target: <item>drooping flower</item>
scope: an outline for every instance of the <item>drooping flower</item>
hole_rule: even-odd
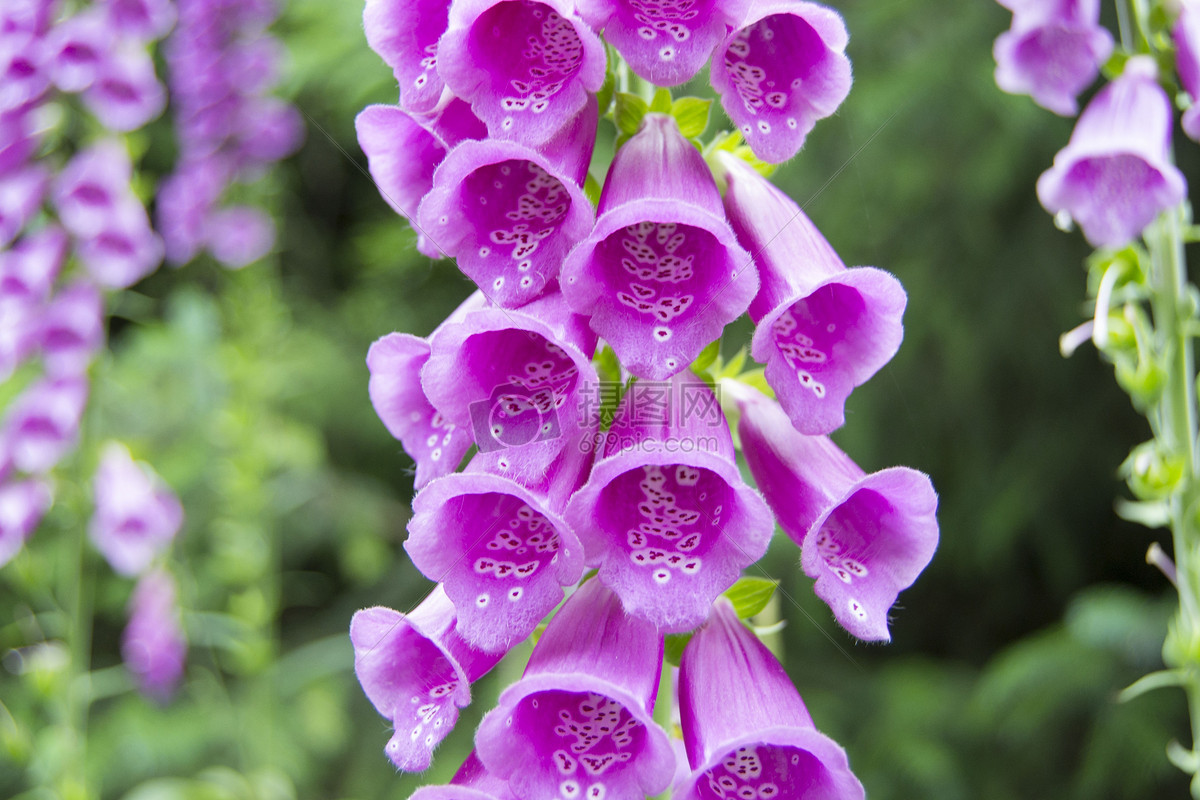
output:
[[[23,391],[10,406],[0,434],[0,449],[7,451],[7,457],[15,468],[30,474],[44,474],[54,467],[75,445],[80,423],[88,392],[88,384],[85,379],[73,376],[53,379],[43,378]]]
[[[0,566],[4,565],[18,553],[29,536],[37,526],[52,503],[52,495],[48,485],[41,481],[35,480],[4,482],[0,478]]]
[[[127,288],[155,270],[162,262],[164,249],[161,238],[151,229],[145,209],[139,204],[123,206],[100,233],[78,242],[77,253],[86,270],[93,281],[104,288],[115,289]]]
[[[616,592],[628,612],[668,632],[689,630],[704,621],[713,599],[735,582],[741,570],[765,554],[774,526],[768,506],[739,476],[729,429],[712,390],[699,379],[682,374],[669,383],[635,383],[621,402],[586,485],[571,499],[565,516],[582,540],[589,565],[599,566],[599,580]]]
[[[415,488],[420,490],[432,479],[454,472],[473,442],[470,428],[453,424],[432,406],[421,387],[420,372],[429,359],[430,347],[428,340],[404,333],[390,333],[373,343],[367,355],[367,364],[370,374],[368,392],[375,411],[390,433],[399,440],[416,465]],[[481,293],[475,292],[442,325],[462,318],[471,309],[483,307],[485,301]]]
[[[434,749],[454,727],[460,710],[470,703],[470,684],[488,672],[504,656],[504,651],[489,653],[472,648],[457,631],[455,607],[439,585],[417,608],[407,615],[381,606],[358,611],[351,621],[350,636],[355,652],[355,673],[366,695],[378,711],[393,723],[394,732],[384,751],[398,770],[423,771],[429,767]]]
[[[767,648],[741,623],[728,600],[719,598],[707,623],[691,638],[682,655],[679,682],[681,725],[692,774],[673,793],[675,800],[709,800],[716,798],[863,800],[865,791],[850,769],[844,750],[816,728],[800,696],[784,670]]]
[[[77,282],[61,289],[42,312],[39,336],[45,373],[54,376],[69,376],[83,374],[104,340],[104,319],[103,298],[95,287],[85,282]]]
[[[93,483],[95,510],[89,526],[91,540],[116,572],[123,575],[134,575],[143,571],[168,548],[183,523],[183,510],[176,495],[148,465],[134,462],[128,450],[120,443],[110,442],[104,449]]]
[[[47,174],[44,168],[37,165],[31,165],[23,169],[16,170],[0,177],[0,248],[4,247],[14,239],[38,212],[47,186]]]
[[[870,641],[890,640],[887,616],[900,591],[911,585],[931,560],[938,543],[937,496],[927,475],[906,467],[892,467],[867,475],[826,436],[805,436],[794,429],[780,407],[755,390],[737,383],[724,383],[725,390],[733,394],[741,412],[738,429],[747,463],[785,533],[801,546],[802,566],[808,576],[816,579],[815,593],[828,604],[839,624],[858,638]]]
[[[25,110],[38,102],[50,87],[50,75],[45,62],[46,52],[41,35],[27,30],[0,30],[0,113]]]
[[[83,91],[93,84],[105,61],[109,58],[113,43],[113,37],[109,22],[104,14],[91,10],[75,14],[55,26],[47,38],[47,46],[50,73],[55,84],[61,91],[73,93]]]
[[[1124,72],[1095,96],[1078,120],[1068,145],[1056,155],[1053,166],[1040,176],[1036,191],[1043,206],[1052,213],[1067,212],[1079,225],[1088,241],[1096,247],[1120,247],[1136,237],[1160,212],[1181,202],[1186,194],[1186,181],[1169,157],[1172,117],[1171,102],[1156,80],[1156,65],[1149,57],[1132,57],[1126,64]]]
[[[562,266],[561,288],[573,310],[589,316],[591,328],[613,347],[622,364],[637,377],[664,380],[684,369],[731,322],[745,311],[758,289],[758,277],[749,255],[741,248],[727,222],[715,182],[701,155],[681,133],[672,116],[654,113],[645,115],[640,131],[618,150],[605,182],[596,225],[591,235],[573,249]]]
[[[741,19],[748,3],[744,0],[717,0],[710,2],[695,0],[591,0],[579,4],[579,13],[596,30],[603,30],[605,38],[623,57],[637,75],[659,86],[674,86],[692,79],[710,58],[716,46]]]
[[[402,3],[391,0],[366,0],[363,21],[368,44],[393,70],[400,89],[400,108],[411,114],[431,113],[441,101],[445,85],[438,71],[438,41],[447,28],[450,3],[446,0],[408,0]]]
[[[215,259],[230,269],[239,269],[260,260],[269,253],[275,241],[275,228],[271,217],[264,211],[256,207],[247,205],[231,205],[211,211],[205,222],[205,238],[209,249]]]
[[[450,5],[448,28],[438,44],[436,69],[452,92],[470,104],[474,113],[486,124],[490,137],[517,140],[532,147],[543,144],[585,108],[589,92],[598,92],[604,81],[607,57],[601,40],[575,13],[574,3],[563,0],[461,0]]]
[[[123,35],[145,42],[155,41],[166,35],[174,25],[177,16],[175,3],[170,0],[102,0],[98,5],[105,13],[111,27]]]
[[[449,422],[468,430],[482,454],[519,480],[537,480],[586,425],[580,414],[580,396],[600,382],[591,360],[597,341],[584,318],[571,312],[559,293],[549,293],[519,309],[479,308],[443,325],[430,337],[431,355],[421,373],[421,385],[432,406]]]
[[[498,778],[488,772],[478,758],[476,752],[472,751],[447,785],[437,785],[423,786],[413,793],[410,800],[516,800],[510,789],[507,781]]]
[[[103,61],[93,81],[81,95],[84,103],[95,117],[109,130],[125,132],[140,128],[160,114],[166,105],[166,91],[155,74],[153,62],[147,52],[136,48],[121,48]]]
[[[141,206],[131,189],[132,166],[127,150],[124,145],[112,138],[97,143],[75,154],[56,178],[53,197],[58,216],[65,228],[77,237],[90,237],[98,235],[112,224],[112,220],[121,214],[127,207]]]
[[[752,4],[747,18],[717,47],[712,61],[711,82],[731,120],[736,124],[757,157],[774,164],[795,156],[817,121],[833,114],[848,95],[852,80],[850,63],[843,52],[849,38],[840,15],[825,6],[801,0],[772,0]]]
[[[1172,31],[1176,50],[1176,66],[1182,88],[1192,97],[1192,103],[1183,113],[1181,123],[1186,135],[1196,141],[1200,141],[1200,6],[1193,2],[1184,2]]]
[[[368,158],[369,171],[376,186],[387,203],[405,219],[416,222],[419,204],[432,187],[434,172],[446,157],[447,151],[465,139],[483,138],[487,131],[463,101],[454,101],[437,118],[416,118],[397,107],[382,105],[370,105],[358,115],[355,122],[359,144]],[[441,258],[441,248],[421,228],[416,227],[418,250],[431,258]]]
[[[460,269],[480,287],[492,302],[505,307],[518,307],[538,297],[555,284],[562,261],[571,247],[590,233],[595,222],[592,207],[582,190],[594,143],[597,118],[597,102],[590,98],[584,111],[541,153],[517,142],[494,139],[468,140],[451,150],[434,174],[432,188],[420,205],[418,227],[448,255],[454,257]]]
[[[800,207],[741,160],[729,154],[720,154],[728,185],[724,205],[741,244],[754,255],[762,285],[749,310],[756,327],[751,351],[754,358],[765,365],[766,378],[797,429],[806,434],[826,434],[844,424],[844,404],[852,389],[867,380],[896,354],[902,339],[902,316],[906,303],[905,291],[891,274],[871,267],[847,268]]]
[[[185,664],[187,645],[181,622],[174,579],[164,570],[151,570],[139,579],[130,602],[130,618],[122,635],[121,646],[122,657],[142,694],[164,704],[171,698],[183,674]]]
[[[559,797],[593,800],[650,796],[665,790],[674,772],[674,755],[665,733],[654,721],[652,712],[661,670],[663,648],[661,636],[652,624],[626,615],[618,599],[597,580],[586,581],[552,619],[536,645],[522,678],[501,694],[498,707],[485,715],[476,735],[477,755],[489,772],[508,781],[513,794],[522,800]]]
[[[1010,29],[997,38],[994,48],[996,84],[1006,93],[1030,95],[1041,107],[1064,116],[1073,116],[1078,110],[1076,98],[1097,76],[1101,65],[1108,59],[1113,47],[1112,35],[1099,24],[1100,0],[997,0],[1014,14]]]
[[[576,447],[567,447],[537,485],[526,485],[502,474],[484,454],[477,455],[464,471],[434,480],[416,495],[405,548],[414,565],[429,579],[441,582],[457,610],[457,631],[471,645],[490,652],[503,651],[526,638],[563,597],[563,587],[573,585],[582,575],[585,554],[576,534],[562,518],[567,499],[584,480],[590,460]]]
[[[27,233],[10,248],[0,251],[0,299],[19,299],[39,303],[47,300],[66,255],[67,238],[61,229],[53,225],[48,225],[35,232]]]

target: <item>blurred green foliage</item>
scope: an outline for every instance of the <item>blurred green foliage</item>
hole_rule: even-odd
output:
[[[1090,348],[1062,360],[1056,338],[1081,320],[1087,249],[1080,236],[1060,233],[1036,202],[1033,183],[1068,137],[1072,124],[994,87],[990,42],[1009,22],[999,5],[928,0],[839,0],[849,28],[856,86],[838,115],[819,124],[799,157],[775,174],[848,262],[894,271],[909,291],[905,344],[894,361],[852,397],[839,443],[868,470],[903,463],[930,472],[940,493],[941,548],[921,581],[900,598],[888,648],[859,645],[838,629],[800,571],[795,546],[781,537],[758,567],[779,584],[779,613],[789,624],[775,642],[819,726],[844,745],[872,800],[1185,797],[1186,782],[1163,757],[1168,739],[1188,740],[1182,694],[1167,689],[1118,705],[1116,692],[1158,666],[1171,603],[1163,579],[1142,562],[1152,533],[1116,519],[1117,468],[1144,425]],[[365,356],[370,341],[394,329],[426,335],[472,288],[451,264],[419,256],[411,230],[388,209],[370,182],[354,135],[353,118],[367,103],[396,101],[395,81],[362,37],[359,3],[290,0],[277,28],[292,54],[288,91],[310,122],[306,146],[255,189],[280,214],[281,242],[271,260],[231,273],[207,261],[161,272],[122,298],[111,326],[112,353],[97,367],[88,438],[61,483],[56,508],[22,555],[0,574],[0,796],[50,797],[33,786],[76,753],[62,705],[69,617],[56,590],[88,513],[87,487],[101,436],[122,438],[182,495],[188,520],[173,554],[190,645],[187,681],[171,706],[160,707],[130,692],[117,647],[131,588],[86,550],[86,586],[93,608],[90,729],[83,770],[105,799],[405,798],[420,784],[447,780],[469,748],[475,725],[523,663],[518,652],[475,689],[475,698],[425,776],[396,775],[382,754],[388,728],[356,686],[347,629],[354,610],[375,604],[410,610],[429,588],[401,551],[411,498],[411,463],[375,417],[367,398]],[[745,321],[729,330],[722,349],[728,359],[749,336]],[[1200,159],[1187,142],[1179,147],[1184,172],[1199,176]],[[152,143],[147,162],[169,169],[170,149]],[[714,107],[708,136],[726,122]]]

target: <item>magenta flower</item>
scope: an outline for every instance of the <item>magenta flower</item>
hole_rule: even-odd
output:
[[[39,134],[34,133],[29,114],[22,111],[14,111],[6,112],[0,111],[0,175],[4,175],[24,165],[39,145]]]
[[[749,310],[756,327],[751,350],[753,357],[766,365],[766,378],[797,429],[806,434],[827,434],[844,424],[844,404],[852,389],[867,380],[896,354],[902,339],[902,317],[907,298],[899,282],[889,273],[870,267],[847,268],[799,206],[741,160],[727,154],[720,154],[728,185],[724,205],[741,244],[754,254],[762,285]]]
[[[173,578],[163,570],[153,570],[140,577],[130,602],[130,618],[121,638],[121,652],[125,664],[143,694],[163,704],[170,699],[183,675],[187,646],[180,619],[180,612],[176,598],[176,587]]]
[[[1014,13],[1011,28],[996,39],[994,50],[996,83],[1005,93],[1030,95],[1038,105],[1063,116],[1074,116],[1078,109],[1076,98],[1097,76],[1101,65],[1108,59],[1113,47],[1112,35],[1099,24],[1100,0],[997,0]]]
[[[50,73],[56,86],[64,92],[80,92],[91,86],[108,58],[114,42],[109,20],[102,13],[85,11],[74,15],[56,25],[47,38],[47,46]]]
[[[674,789],[673,800],[711,800],[717,798],[756,798],[763,800],[864,800],[864,788],[850,770],[844,749],[817,730],[799,694],[774,656],[738,619],[728,599],[719,599],[707,623],[694,635],[683,652],[679,682],[681,725],[692,774]]]
[[[738,429],[748,466],[785,533],[801,546],[803,570],[816,581],[815,593],[830,606],[837,621],[850,633],[865,641],[890,641],[886,615],[901,591],[911,585],[931,560],[938,543],[937,496],[927,475],[905,467],[893,467],[867,475],[826,437],[806,436],[795,431],[780,406],[749,387],[728,381],[722,386],[735,397],[741,413]]]
[[[88,392],[88,382],[80,377],[44,378],[23,391],[10,406],[0,434],[0,450],[7,450],[7,458],[18,470],[33,474],[44,474],[54,467],[75,445],[79,427]]]
[[[588,423],[580,415],[581,393],[598,386],[598,376],[591,360],[597,341],[584,318],[571,312],[557,291],[514,310],[491,307],[478,308],[441,326],[430,338],[431,356],[421,372],[421,385],[430,402],[448,422],[470,431],[481,452],[519,480],[537,480]]]
[[[11,247],[0,252],[0,299],[17,299],[38,303],[47,300],[66,255],[67,237],[57,226],[49,225],[33,233],[27,233]]]
[[[450,3],[446,0],[367,0],[363,16],[364,28],[369,46],[392,68],[400,89],[400,107],[409,113],[420,114],[432,112],[441,100],[445,85],[438,71],[438,41],[447,28]]]
[[[144,208],[139,204],[121,207],[119,214],[109,221],[109,226],[78,244],[77,253],[91,279],[100,286],[110,289],[127,288],[155,270],[162,261],[164,253],[162,241],[152,230]]]
[[[31,165],[23,169],[13,171],[5,175],[0,175],[0,248],[4,247],[18,235],[39,211],[47,186],[48,177],[45,169],[39,165]]]
[[[219,169],[216,161],[198,159],[191,162],[178,165],[175,172],[163,180],[158,189],[156,213],[158,230],[162,233],[165,256],[172,264],[181,265],[191,261],[207,243],[209,233],[208,218],[218,203],[229,176]]]
[[[716,0],[710,3],[693,0],[676,0],[669,2],[650,0],[591,0],[580,4],[579,13],[596,31],[603,30],[605,38],[625,59],[637,75],[659,86],[674,86],[692,79],[710,58],[716,46],[741,19],[748,3],[744,0]]]
[[[509,787],[508,782],[496,777],[486,770],[478,758],[476,752],[472,751],[455,774],[448,785],[433,785],[421,787],[411,795],[410,800],[516,800]]]
[[[1186,135],[1196,141],[1200,141],[1200,7],[1193,3],[1184,3],[1173,28],[1173,38],[1176,48],[1176,66],[1182,88],[1192,97],[1192,103],[1182,114],[1182,127]]]
[[[51,505],[53,497],[48,485],[41,481],[33,480],[5,483],[0,478],[0,567],[10,561],[19,551]]]
[[[176,22],[176,4],[170,0],[103,0],[99,4],[106,14],[111,28],[131,38],[145,42],[153,41],[161,38],[169,32]]]
[[[270,252],[275,240],[275,226],[269,215],[261,209],[247,205],[235,205],[213,210],[205,220],[205,240],[214,258],[229,269],[238,269],[261,260]]]
[[[702,623],[714,598],[734,583],[742,569],[764,555],[775,525],[767,505],[740,477],[727,423],[710,388],[685,372],[669,383],[656,385],[658,397],[646,396],[647,386],[636,382],[622,401],[586,485],[571,499],[566,512],[567,523],[580,535],[589,565],[599,566],[599,579],[619,595],[626,610],[668,632],[689,630]]]
[[[488,672],[504,656],[504,651],[489,653],[472,648],[456,630],[456,610],[440,585],[413,611],[406,615],[381,606],[358,611],[351,620],[350,635],[355,652],[355,672],[365,693],[380,714],[392,721],[394,732],[384,751],[397,769],[418,772],[429,768],[434,750],[456,724],[459,711],[470,703],[470,684]]]
[[[450,6],[449,25],[438,45],[437,70],[454,95],[468,102],[494,138],[513,139],[534,147],[544,143],[584,109],[589,92],[597,92],[603,84],[607,57],[600,39],[576,14],[574,5],[566,0],[459,0]]]
[[[411,116],[398,107],[379,105],[369,106],[359,113],[355,123],[359,144],[368,158],[368,165],[373,181],[387,203],[403,217],[415,223],[420,202],[433,186],[434,171],[446,157],[447,151],[463,140],[482,138],[487,131],[464,103],[455,100],[437,118],[419,118]],[[440,246],[418,227],[417,250],[432,258],[442,257]]]
[[[640,131],[618,150],[608,174],[599,205],[599,215],[593,234],[574,248],[563,263],[561,283],[564,296],[575,311],[590,316],[590,327],[612,346],[624,366],[636,376],[661,381],[681,371],[732,321],[745,311],[758,289],[758,278],[749,255],[741,248],[728,224],[713,177],[697,149],[682,136],[674,119],[665,114],[646,114]]]
[[[60,172],[56,179],[53,197],[59,218],[67,230],[79,237],[94,237],[112,225],[112,220],[130,208],[141,205],[131,190],[132,165],[125,145],[110,138],[77,153]]]
[[[153,62],[147,53],[139,49],[123,49],[113,53],[102,64],[93,82],[82,94],[83,102],[97,119],[109,130],[122,132],[136,130],[158,116],[166,105],[166,91],[155,75]]]
[[[1147,56],[1129,59],[1124,72],[1096,95],[1079,118],[1068,145],[1055,156],[1054,163],[1038,180],[1037,193],[1042,205],[1053,214],[1065,211],[1078,223],[1088,241],[1096,247],[1120,247],[1136,237],[1160,212],[1181,202],[1186,194],[1186,180],[1169,159],[1172,119],[1171,102],[1156,80],[1156,66]]]
[[[143,571],[160,555],[168,549],[183,522],[183,510],[175,494],[147,464],[134,462],[128,450],[120,443],[110,442],[104,449],[93,483],[95,511],[90,522],[89,533],[93,542],[115,571],[123,575],[135,575]]]
[[[40,100],[50,86],[50,75],[46,59],[46,50],[41,36],[28,31],[18,30],[5,31],[0,29],[0,113],[25,110]]]
[[[429,341],[408,334],[392,333],[377,340],[368,351],[367,364],[370,374],[368,393],[377,414],[392,435],[399,440],[416,465],[415,488],[419,490],[433,479],[454,472],[473,443],[470,428],[455,425],[432,406],[421,387],[420,372],[429,359],[430,351]],[[483,307],[485,301],[481,293],[476,292],[451,315],[448,321],[462,318],[469,309]]]
[[[573,127],[586,133],[585,143],[569,141],[576,137],[562,136],[560,140],[568,143],[560,160],[555,153],[544,155],[517,142],[491,139],[465,141],[450,152],[434,174],[432,188],[420,206],[418,228],[431,238],[487,295],[492,302],[505,307],[517,307],[531,301],[555,285],[561,263],[571,247],[591,233],[594,222],[593,208],[580,187],[585,178],[595,136],[597,103],[592,99]]]
[[[474,647],[491,652],[503,651],[526,638],[543,618],[563,599],[563,587],[578,582],[583,570],[583,550],[574,531],[564,522],[562,512],[568,498],[584,480],[589,460],[576,448],[569,448],[550,467],[539,485],[528,486],[512,479],[487,463],[486,454],[477,455],[464,471],[434,480],[417,494],[404,548],[417,568],[429,579],[442,582],[458,613],[457,631]]]
[[[479,758],[490,773],[507,780],[514,795],[522,800],[556,797],[594,800],[651,796],[666,789],[674,772],[674,754],[664,731],[653,721],[652,712],[660,677],[663,649],[661,636],[652,624],[627,616],[616,597],[598,581],[586,581],[551,620],[535,647],[522,678],[501,694],[498,707],[484,716],[475,739]]]
[[[771,0],[752,4],[748,17],[717,47],[712,61],[711,82],[731,120],[736,124],[757,157],[769,162],[782,162],[794,156],[817,121],[833,114],[848,95],[852,80],[850,62],[843,53],[849,37],[841,17],[829,8],[802,0]]]
[[[60,290],[42,313],[40,335],[43,363],[47,374],[51,376],[69,376],[83,374],[104,341],[104,318],[103,299],[99,291],[89,283],[77,282]]]

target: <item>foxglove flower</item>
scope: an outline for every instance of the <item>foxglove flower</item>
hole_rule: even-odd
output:
[[[104,318],[103,299],[99,291],[89,283],[79,282],[61,289],[42,313],[40,335],[43,363],[47,374],[53,376],[69,376],[83,374],[104,341]]]
[[[57,176],[53,196],[58,216],[66,229],[78,237],[94,237],[110,227],[112,220],[134,206],[141,206],[131,190],[132,166],[127,150],[119,141],[109,139],[96,144],[76,154]]]
[[[708,3],[686,0],[591,0],[579,4],[579,13],[596,30],[603,30],[605,38],[625,59],[637,75],[659,86],[674,86],[692,79],[710,58],[717,44],[725,38],[729,28],[736,27],[745,12],[746,0],[718,0]]]
[[[651,623],[628,617],[616,597],[597,580],[585,582],[552,620],[534,648],[523,677],[501,694],[498,707],[485,715],[476,735],[477,754],[485,767],[497,777],[507,780],[514,795],[522,800],[556,797],[586,799],[645,797],[665,790],[674,772],[674,755],[665,733],[653,720],[652,711],[660,677],[663,649],[661,636]]]
[[[115,289],[127,288],[155,270],[162,261],[164,253],[162,241],[152,230],[144,208],[137,204],[121,207],[120,213],[110,220],[108,226],[93,236],[79,242],[77,252],[86,270],[93,281],[104,288]]]
[[[460,320],[442,325],[430,338],[431,356],[421,372],[421,385],[432,406],[450,423],[469,430],[483,455],[500,460],[502,469],[521,480],[541,478],[547,468],[584,428],[579,399],[584,391],[599,384],[591,358],[597,342],[585,319],[571,312],[558,293],[550,293],[515,311],[492,307],[473,310]]]
[[[804,573],[816,580],[815,593],[828,604],[838,622],[850,633],[866,641],[890,641],[886,615],[901,591],[911,585],[931,560],[938,542],[937,496],[927,475],[905,467],[893,467],[867,475],[826,437],[810,437],[796,432],[779,406],[751,388],[728,381],[722,386],[735,397],[741,413],[738,429],[747,463],[785,533],[801,546]]]
[[[68,239],[60,228],[50,225],[32,233],[27,233],[10,248],[0,251],[0,300],[16,299],[38,303],[47,300],[66,255]]]
[[[744,248],[754,253],[762,285],[749,310],[756,327],[751,350],[753,358],[766,365],[765,376],[797,429],[806,434],[826,434],[844,424],[844,404],[852,389],[866,381],[895,355],[902,340],[902,317],[907,298],[899,282],[888,273],[868,266],[848,269],[802,210],[789,198],[741,160],[729,154],[720,154],[728,185],[724,203],[732,226]]]
[[[57,24],[48,36],[47,45],[50,73],[55,84],[60,90],[71,93],[83,91],[92,85],[110,55],[113,43],[112,31],[109,22],[102,13],[95,11],[86,11],[76,14]]]
[[[0,111],[0,175],[4,175],[24,165],[38,146],[39,140],[30,121],[30,115],[22,111],[8,112]]]
[[[270,216],[258,208],[246,205],[234,205],[212,211],[206,220],[205,239],[214,258],[230,269],[239,269],[260,260],[269,253],[275,241],[275,228]]]
[[[378,105],[368,106],[356,118],[356,129],[360,146],[368,158],[369,171],[376,186],[387,203],[403,217],[415,223],[420,202],[433,186],[434,171],[446,157],[447,151],[465,139],[483,138],[487,131],[462,101],[454,101],[436,118],[415,118],[397,107]],[[432,258],[442,257],[441,248],[422,229],[417,228],[419,251]]]
[[[175,494],[148,465],[134,462],[128,450],[122,445],[112,442],[105,447],[93,484],[95,509],[89,528],[91,539],[115,571],[123,575],[136,575],[144,570],[169,547],[183,522],[183,510]]]
[[[544,143],[585,108],[588,92],[598,92],[605,80],[606,56],[601,39],[575,14],[574,4],[565,0],[460,0],[450,5],[448,28],[437,46],[437,70],[454,95],[468,102],[494,138],[514,139],[535,147]]]
[[[419,227],[448,255],[455,258],[460,269],[479,286],[496,305],[517,308],[542,294],[556,282],[561,262],[572,246],[590,234],[595,221],[591,204],[581,189],[592,154],[597,120],[597,102],[590,98],[586,108],[570,125],[570,129],[554,141],[555,148],[543,154],[517,142],[493,139],[466,141],[451,151],[433,175],[433,186],[419,208]]]
[[[182,676],[184,670],[187,646],[180,619],[175,583],[169,574],[161,570],[154,570],[143,575],[136,585],[130,604],[130,619],[122,635],[121,650],[124,662],[142,693],[163,704],[170,699]]]
[[[41,37],[30,32],[29,31],[0,31],[0,113],[25,110],[40,100],[50,86],[50,74],[47,67],[45,46]]]
[[[576,312],[590,316],[590,326],[614,349],[622,364],[638,377],[661,381],[683,370],[731,322],[745,311],[758,289],[758,278],[750,257],[738,243],[725,218],[720,196],[708,167],[695,147],[681,134],[673,118],[662,114],[646,114],[640,131],[617,151],[600,198],[598,219],[593,234],[574,248],[563,264],[561,284],[564,297]]]
[[[476,752],[472,751],[455,774],[448,785],[431,785],[422,787],[412,794],[410,800],[516,800],[510,789],[507,781],[498,778],[487,771],[479,760]]]
[[[37,165],[31,165],[23,169],[0,176],[0,247],[4,247],[15,238],[38,212],[47,186],[47,175],[45,169]]]
[[[470,703],[470,684],[486,674],[504,656],[504,651],[489,653],[472,648],[457,632],[455,607],[439,585],[415,610],[406,615],[381,606],[358,611],[351,621],[350,636],[355,652],[355,673],[365,693],[380,714],[392,721],[394,732],[384,751],[399,770],[420,772],[430,767],[433,751],[454,727],[460,710]]]
[[[83,102],[97,119],[109,130],[122,132],[136,130],[158,116],[166,105],[166,92],[155,74],[153,63],[148,54],[140,49],[123,49],[114,53],[104,61],[91,85],[82,94]]]
[[[51,505],[52,495],[48,486],[43,482],[34,480],[0,483],[0,568],[12,559],[19,551]]]
[[[112,29],[134,39],[146,42],[154,41],[163,37],[169,32],[176,22],[176,5],[170,0],[103,0],[98,5],[102,8]]]
[[[6,450],[13,466],[22,471],[33,474],[44,474],[54,467],[75,445],[88,391],[88,382],[79,376],[53,379],[44,378],[23,391],[9,408],[0,436],[0,449]]]
[[[411,0],[404,2],[393,0],[366,0],[363,21],[368,44],[393,70],[400,87],[400,108],[411,114],[431,113],[442,98],[445,85],[438,71],[438,41],[447,28],[450,2],[446,0]]]
[[[1100,0],[997,0],[1014,12],[1011,28],[997,38],[994,48],[996,84],[1007,93],[1029,95],[1042,107],[1064,116],[1074,116],[1078,109],[1076,98],[1098,75],[1100,66],[1108,59],[1113,47],[1112,35],[1099,24]]]
[[[1056,155],[1053,166],[1038,179],[1037,194],[1043,206],[1052,213],[1066,212],[1078,223],[1088,241],[1095,247],[1120,247],[1136,237],[1162,211],[1183,201],[1186,191],[1185,179],[1169,158],[1172,117],[1170,100],[1155,79],[1156,66],[1150,57],[1134,57],[1127,62],[1124,72],[1096,95],[1080,117],[1067,146]]]
[[[741,623],[728,600],[720,598],[707,623],[692,638],[683,652],[679,682],[681,725],[691,771],[689,778],[675,787],[674,800],[724,798],[864,800],[864,788],[850,770],[845,751],[816,728],[804,704],[784,669],[767,648]]]
[[[1188,2],[1183,5],[1173,29],[1173,37],[1176,48],[1176,65],[1181,85],[1192,98],[1192,104],[1182,113],[1182,127],[1187,136],[1196,141],[1200,141],[1200,6],[1193,2]]]
[[[577,447],[568,447],[539,484],[530,486],[514,480],[489,463],[485,454],[477,455],[464,471],[434,480],[415,496],[405,549],[416,567],[429,579],[442,582],[457,611],[457,630],[472,646],[491,652],[503,651],[526,638],[541,620],[563,599],[563,587],[578,582],[583,570],[583,549],[575,532],[565,523],[562,513],[567,500],[586,476],[589,461]]]
[[[774,164],[795,156],[817,121],[833,114],[848,95],[852,80],[850,63],[844,54],[848,37],[842,18],[829,8],[802,0],[766,0],[752,4],[748,17],[717,47],[712,61],[711,82],[731,120],[736,124],[757,157]]]
[[[582,539],[588,563],[599,567],[599,579],[619,595],[627,611],[669,632],[690,630],[704,621],[713,599],[735,582],[742,569],[764,555],[775,525],[767,504],[740,479],[730,433],[713,392],[700,379],[680,377],[656,387],[661,397],[647,396],[648,384],[638,382],[623,398],[588,481],[568,505],[567,520]]]

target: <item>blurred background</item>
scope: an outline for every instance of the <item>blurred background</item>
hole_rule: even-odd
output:
[[[909,293],[905,342],[894,361],[852,396],[838,443],[868,471],[902,463],[930,473],[940,494],[941,546],[931,566],[894,609],[891,646],[863,646],[838,628],[801,571],[796,547],[780,536],[760,567],[778,580],[784,661],[819,727],[841,743],[873,800],[1186,797],[1186,780],[1164,758],[1170,738],[1190,745],[1182,693],[1167,689],[1118,705],[1115,692],[1161,664],[1160,649],[1174,601],[1168,585],[1142,558],[1149,543],[1169,537],[1118,520],[1112,502],[1124,492],[1116,467],[1149,431],[1090,346],[1064,360],[1057,336],[1082,321],[1088,247],[1078,233],[1062,234],[1036,202],[1034,182],[1069,136],[1072,123],[995,88],[990,47],[1011,16],[994,2],[934,0],[833,0],[847,21],[856,85],[836,116],[820,123],[801,152],[775,179],[804,208],[849,265],[875,265],[897,274]],[[308,127],[306,145],[254,188],[277,216],[281,236],[272,257],[242,271],[227,271],[208,259],[158,273],[123,295],[111,325],[111,352],[97,368],[88,429],[131,442],[181,495],[188,519],[174,550],[190,646],[186,680],[171,705],[159,706],[128,690],[117,645],[131,588],[88,553],[94,599],[92,704],[85,770],[105,798],[406,798],[420,784],[447,781],[470,747],[475,724],[521,667],[520,652],[475,688],[475,699],[425,775],[397,775],[382,753],[390,725],[374,711],[354,680],[348,625],[354,610],[376,604],[410,610],[431,588],[401,551],[412,493],[412,463],[378,421],[368,401],[365,356],[371,341],[394,330],[426,335],[472,288],[451,263],[421,257],[409,226],[390,211],[368,178],[352,123],[364,105],[396,102],[396,82],[362,36],[360,2],[288,0],[274,29],[292,55],[283,93],[303,111]],[[87,517],[86,479],[94,465],[82,457],[74,488],[67,474],[49,519],[0,578],[0,697],[0,796],[50,797],[36,786],[60,770],[67,735],[51,709],[65,677],[50,654],[23,660],[21,647],[60,635],[64,620],[33,613],[71,545],[61,533]],[[174,156],[168,119],[147,129],[144,165],[151,176],[169,173]],[[1177,154],[1186,174],[1200,181],[1200,157],[1185,139]],[[745,320],[724,337],[727,356],[749,339]],[[709,132],[729,126],[718,110]]]

